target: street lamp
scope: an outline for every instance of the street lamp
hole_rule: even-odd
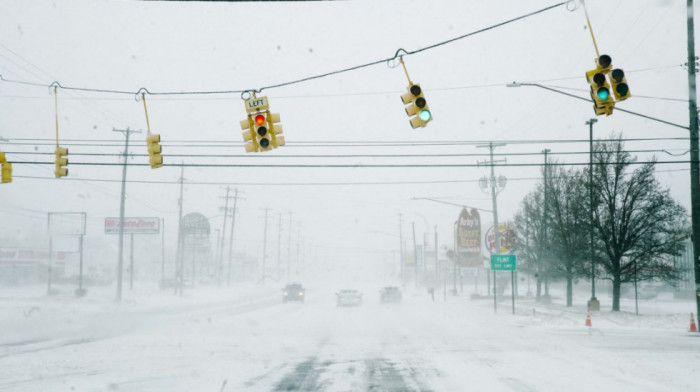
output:
[[[593,124],[597,122],[597,119],[592,118],[584,124],[589,125],[589,168],[588,189],[590,206],[589,207],[589,257],[591,265],[591,292],[592,290],[591,298],[588,302],[588,308],[591,310],[600,311],[600,304],[595,295],[595,263],[593,253],[593,221],[594,217],[593,212],[592,174],[592,161],[593,157],[592,153],[593,147]]]

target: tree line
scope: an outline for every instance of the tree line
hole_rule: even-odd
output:
[[[636,158],[626,151],[620,137],[613,135],[610,139],[598,141],[593,145],[591,168],[567,168],[548,158],[543,169],[543,179],[523,199],[514,220],[515,228],[514,249],[519,258],[519,269],[536,276],[536,299],[540,301],[544,287],[544,295],[549,296],[549,283],[553,281],[566,281],[566,306],[573,306],[573,284],[580,279],[611,280],[613,293],[612,311],[620,311],[620,290],[623,283],[655,280],[675,283],[681,271],[674,267],[673,258],[681,252],[691,233],[687,210],[670,196],[669,189],[662,187],[655,177],[655,158],[648,163],[636,164]]]

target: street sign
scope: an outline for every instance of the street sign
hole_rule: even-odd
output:
[[[516,255],[511,254],[503,255],[499,255],[491,254],[491,270],[496,271],[512,271],[516,270]]]

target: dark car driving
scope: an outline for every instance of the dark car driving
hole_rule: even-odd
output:
[[[388,286],[380,289],[380,303],[384,304],[385,303],[401,303],[402,299],[402,294],[400,288],[393,286]]]
[[[304,301],[305,297],[305,289],[301,284],[297,283],[291,283],[286,285],[283,289],[283,302],[292,301]]]

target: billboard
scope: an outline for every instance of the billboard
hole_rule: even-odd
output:
[[[478,210],[472,208],[470,212],[465,208],[463,208],[458,218],[457,225],[457,246],[458,260],[459,264],[468,266],[480,264],[482,259],[481,252],[481,222]]]
[[[16,266],[21,265],[34,265],[47,263],[49,259],[49,252],[42,249],[20,248],[5,248],[0,250],[0,265],[12,265]],[[54,250],[52,257],[53,263],[60,265],[64,264],[68,255],[64,252],[55,252]]]
[[[124,234],[160,234],[160,218],[156,217],[124,217]],[[110,217],[105,219],[105,234],[119,234],[120,230],[120,217]]]

